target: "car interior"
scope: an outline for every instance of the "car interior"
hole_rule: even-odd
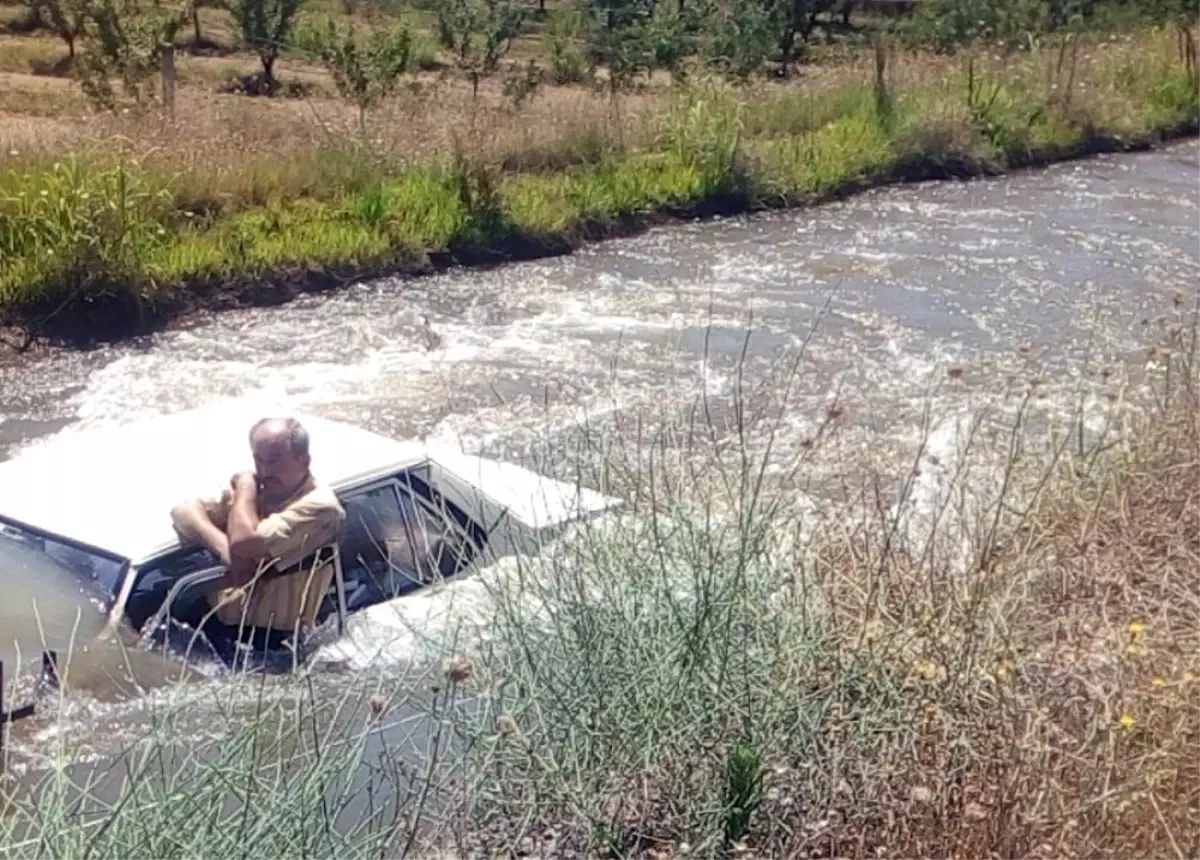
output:
[[[459,574],[476,557],[486,538],[481,528],[455,506],[442,498],[415,469],[340,496],[347,516],[337,547],[341,563],[346,615]],[[216,556],[203,547],[182,547],[140,569],[124,610],[127,622],[142,635],[160,633],[146,628],[153,618],[155,627],[190,626],[186,620],[202,616],[207,605],[206,596],[223,571]],[[336,577],[325,596],[317,617],[318,628],[337,616],[338,594]],[[169,596],[171,601],[166,614],[160,612]]]

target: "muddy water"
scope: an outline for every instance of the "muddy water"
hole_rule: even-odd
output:
[[[60,353],[27,370],[0,369],[0,458],[51,434],[235,397],[298,408],[400,437],[426,437],[505,457],[526,458],[539,438],[566,438],[583,422],[602,427],[686,407],[704,393],[719,414],[742,379],[766,384],[779,359],[807,343],[777,456],[784,457],[812,431],[831,399],[844,403],[858,443],[903,453],[931,395],[944,415],[993,397],[1001,379],[1037,372],[1064,398],[1103,365],[1142,353],[1148,332],[1176,301],[1194,305],[1200,280],[1200,148],[1192,141],[1152,153],[1098,158],[997,180],[919,185],[875,192],[819,209],[681,226],[592,247],[570,257],[407,282],[388,280],[358,285],[333,297],[306,299],[281,308],[231,313],[131,345],[82,353]],[[417,647],[418,634],[379,615],[329,651],[335,660],[373,666],[402,664]],[[75,692],[80,723],[121,723],[108,678]],[[440,596],[410,600],[396,614],[418,623],[452,602],[453,588]],[[47,741],[46,727],[18,730],[13,742],[31,753]],[[8,641],[25,621],[19,612],[0,608],[0,630]],[[321,684],[335,697],[340,683],[332,674]],[[955,386],[944,386],[949,367],[957,367]]]

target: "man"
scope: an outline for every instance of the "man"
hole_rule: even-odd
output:
[[[254,642],[275,648],[302,628],[311,627],[334,572],[330,560],[314,567],[309,556],[337,539],[346,515],[332,489],[316,480],[310,470],[308,432],[294,419],[262,419],[250,429],[250,443],[256,471],[235,474],[220,499],[193,499],[177,505],[170,514],[182,539],[203,544],[219,558],[228,571],[208,598],[209,612],[194,621],[208,633],[245,641],[247,631]]]

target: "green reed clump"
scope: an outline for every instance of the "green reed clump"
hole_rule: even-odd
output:
[[[698,197],[702,199],[735,195],[748,195],[754,186],[741,147],[744,123],[742,106],[733,88],[716,76],[700,76],[682,85],[680,94],[662,123],[659,133],[658,146],[678,163],[696,171],[699,177]]]
[[[0,271],[0,305],[60,301],[91,291],[136,291],[152,269],[155,254],[165,246],[168,234],[165,222],[173,204],[168,189],[151,184],[137,168],[122,164],[101,169],[75,157],[28,174],[10,172],[0,179],[0,249],[6,264]]]

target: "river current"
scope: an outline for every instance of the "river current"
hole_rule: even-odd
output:
[[[0,460],[55,434],[198,406],[219,399],[238,399],[350,421],[399,438],[426,438],[498,457],[526,461],[546,445],[575,437],[582,423],[599,432],[686,413],[703,395],[712,414],[729,416],[736,392],[769,389],[780,362],[804,348],[774,455],[782,463],[810,437],[835,400],[853,428],[848,444],[903,456],[931,402],[940,416],[972,409],[1017,377],[1038,375],[1050,399],[1072,400],[1084,385],[1103,386],[1098,369],[1143,356],[1150,330],[1175,306],[1195,306],[1200,275],[1200,147],[1189,140],[1155,152],[1101,157],[990,180],[920,184],[879,190],[818,208],[686,224],[587,247],[571,256],[411,280],[385,279],[267,309],[227,312],[133,343],[87,351],[58,351],[30,367],[0,367]],[[404,663],[418,645],[415,635],[378,617],[357,623],[329,659],[365,666]],[[83,724],[116,726],[130,706],[110,689],[83,687],[70,708]],[[407,600],[397,613],[416,625],[452,606],[454,586],[436,597]],[[13,744],[32,753],[58,731],[36,718],[13,730]],[[29,624],[20,600],[5,598],[0,630],[6,640]],[[0,571],[7,593],[21,596],[23,586],[10,571]]]

